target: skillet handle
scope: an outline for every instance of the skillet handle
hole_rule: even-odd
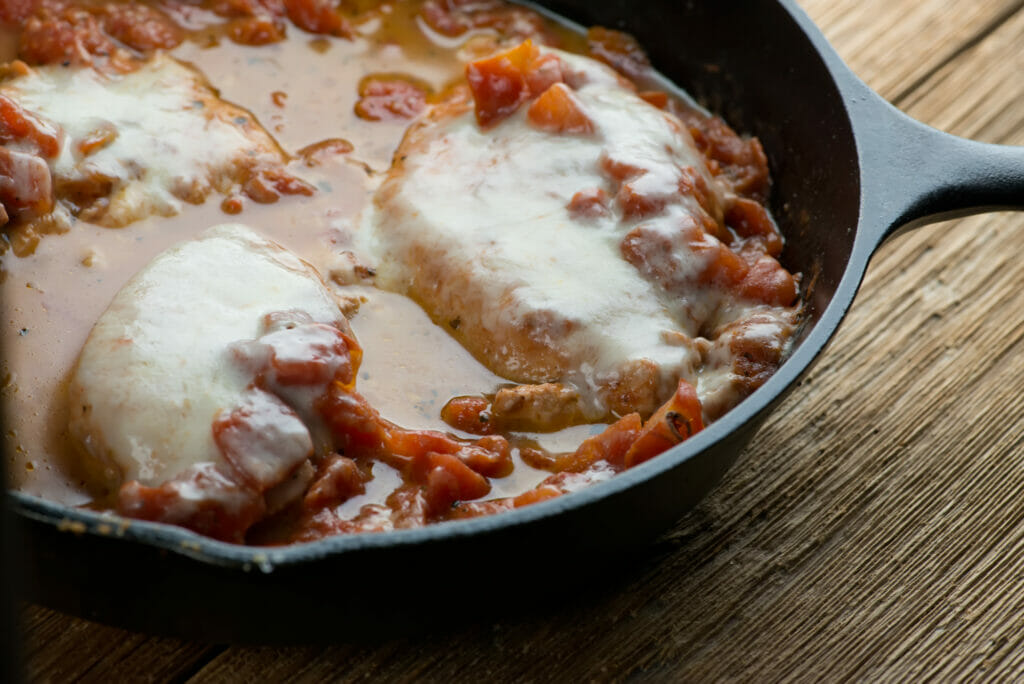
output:
[[[900,232],[939,221],[999,210],[1024,210],[1024,147],[980,143],[945,133],[913,120],[864,85],[864,94],[849,101],[857,130],[862,166],[861,176],[863,185],[862,226],[878,226],[881,232],[874,237],[876,245]]]

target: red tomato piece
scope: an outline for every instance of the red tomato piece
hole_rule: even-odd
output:
[[[509,476],[514,469],[511,452],[511,448],[507,440],[500,436],[485,436],[472,445],[464,446],[455,454],[474,471],[486,477],[499,478]]]
[[[183,38],[180,28],[161,12],[146,5],[135,3],[128,4],[107,4],[102,15],[102,24],[107,33],[122,43],[136,50],[170,49],[180,44]]]
[[[296,155],[302,158],[307,166],[312,167],[319,166],[327,160],[333,157],[336,157],[351,153],[354,149],[353,144],[345,139],[337,138],[329,138],[302,148]]]
[[[4,0],[0,5],[0,21],[15,24],[22,22],[30,16],[36,9],[38,4],[38,0]]]
[[[35,145],[41,156],[48,158],[55,158],[60,152],[60,142],[58,128],[44,121],[7,96],[0,94],[0,143],[5,144],[20,141],[29,141]]]
[[[557,83],[566,81],[562,62],[555,54],[546,54],[532,61],[525,74],[527,85],[532,97],[539,95]]]
[[[300,464],[312,455],[313,445],[305,425],[295,412],[274,395],[259,389],[252,389],[246,394],[243,402],[232,410],[218,415],[213,422],[212,429],[214,440],[219,450],[238,476],[250,487],[262,493],[283,481]]]
[[[478,517],[488,515],[492,515],[510,510],[514,507],[513,499],[508,498],[485,501],[459,502],[453,506],[448,517],[450,519],[465,519]]]
[[[482,435],[493,434],[495,427],[489,412],[491,404],[486,398],[478,396],[462,396],[450,399],[441,410],[441,417],[444,422],[456,429],[473,434]]]
[[[753,200],[742,197],[738,197],[725,213],[725,223],[741,237],[753,239],[760,243],[767,254],[773,257],[777,257],[781,254],[784,244],[782,234],[762,204]]]
[[[536,127],[547,132],[563,134],[588,135],[594,133],[594,125],[583,111],[579,103],[565,83],[555,83],[542,93],[531,105],[527,111],[528,120]]]
[[[241,484],[212,464],[199,464],[177,477],[157,487],[147,487],[133,480],[123,485],[118,493],[118,511],[126,517],[178,525],[220,540],[241,543],[248,528],[263,517],[265,509],[262,495]]]
[[[677,389],[674,395],[653,414],[644,425],[638,436],[625,454],[623,464],[628,468],[648,460],[697,433],[703,429],[702,409],[694,387],[684,379],[680,379]]]
[[[623,213],[623,219],[629,221],[646,218],[659,213],[664,209],[670,199],[668,195],[655,192],[646,192],[641,181],[647,176],[641,176],[636,181],[623,183],[620,187],[616,199]]]
[[[102,29],[98,16],[82,7],[57,0],[38,2],[35,13],[28,17],[23,25],[19,41],[19,57],[32,64],[92,65],[97,61],[114,69],[127,72],[137,68],[138,63],[129,52],[117,46]]]
[[[602,156],[600,163],[602,172],[615,181],[620,183],[630,179],[638,177],[646,173],[647,169],[643,168],[622,160],[613,158],[606,156]]]
[[[561,496],[563,492],[555,486],[549,485],[541,485],[533,489],[528,491],[513,498],[513,504],[516,508],[529,505]]]
[[[693,252],[704,256],[704,266],[698,278],[699,282],[706,285],[712,285],[725,289],[735,289],[747,274],[748,266],[742,258],[717,239],[698,228],[694,228],[689,231],[688,238],[688,246]]]
[[[600,217],[609,213],[607,192],[601,188],[592,188],[575,193],[568,204],[569,215],[576,219],[583,219]]]
[[[446,512],[458,501],[478,499],[490,492],[490,484],[486,478],[475,472],[454,455],[429,452],[413,459],[407,469],[406,475],[410,481],[424,485],[424,495],[427,505],[428,517],[435,517]]]
[[[739,291],[743,297],[775,306],[791,306],[797,298],[797,289],[794,277],[771,256],[762,256],[749,269],[739,286]]]
[[[360,394],[343,390],[336,386],[315,402],[315,408],[325,420],[335,439],[338,447],[346,456],[355,457],[363,455],[375,456],[384,453],[384,444],[388,437],[388,425]]]
[[[308,183],[280,169],[257,167],[251,171],[242,188],[242,193],[257,203],[266,204],[277,202],[284,195],[295,195],[312,196],[315,192],[315,188]]]
[[[721,167],[721,170],[730,181],[737,194],[764,203],[767,199],[770,188],[770,177],[767,159],[760,142],[755,138],[744,138],[740,136],[719,117],[708,117],[694,112],[680,112],[684,116],[697,147],[710,161]]]
[[[355,106],[355,112],[361,118],[372,121],[389,121],[413,118],[422,112],[426,105],[427,87],[407,77],[399,75],[372,75],[363,78],[360,82],[358,92],[360,97]]]
[[[663,110],[667,108],[669,103],[668,95],[663,91],[651,90],[653,91],[642,91],[638,93],[639,97],[655,107]]]
[[[40,156],[13,151],[5,147],[0,147],[0,202],[5,206],[5,214],[37,216],[49,212],[53,207],[52,178],[48,164]]]
[[[336,3],[332,0],[284,0],[284,6],[288,17],[296,26],[310,33],[349,37],[353,34],[348,22],[337,12]]]
[[[469,63],[466,68],[466,76],[475,104],[475,114],[478,123],[482,128],[497,123],[513,113],[530,97],[529,89],[524,73],[524,60],[531,58],[536,48],[527,41],[512,50],[481,60]]]
[[[234,19],[228,23],[227,30],[228,36],[232,41],[242,45],[257,46],[270,44],[282,41],[285,37],[285,28],[283,23],[279,20],[267,15],[256,15],[258,16],[244,17]]]
[[[571,472],[578,473],[586,470],[597,461],[603,460],[613,465],[620,465],[626,452],[637,438],[642,427],[642,421],[638,413],[632,413],[625,416],[598,434],[584,440],[575,452],[557,457],[553,470],[557,472]]]
[[[320,471],[303,499],[303,505],[308,510],[316,510],[330,506],[335,506],[354,496],[365,493],[365,483],[363,475],[357,464],[352,459],[339,455],[334,455],[321,467]]]

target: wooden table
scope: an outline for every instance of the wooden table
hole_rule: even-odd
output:
[[[718,490],[659,541],[628,587],[535,618],[507,620],[428,637],[374,644],[295,648],[242,648],[181,642],[125,632],[30,606],[23,612],[28,672],[36,680],[274,680],[297,678],[608,680],[630,676],[659,680],[716,680],[952,678],[987,676],[1024,678],[1024,326],[1024,215],[996,214],[923,228],[890,242],[878,253],[849,317],[822,361],[776,413]],[[804,5],[856,72],[892,102],[928,124],[962,135],[992,142],[1024,145],[1024,1],[1007,0],[805,0]]]

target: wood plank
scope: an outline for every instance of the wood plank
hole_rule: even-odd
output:
[[[964,45],[991,32],[993,27],[1024,7],[1024,0],[979,0],[975,2],[947,2],[943,0],[924,0],[920,2],[892,2],[888,0],[798,0],[848,64],[886,98],[900,103],[904,93],[923,79],[938,65],[944,64],[959,53]]]
[[[166,681],[186,677],[218,648],[205,645],[151,637],[72,618],[34,605],[22,612],[24,658],[27,680],[35,682],[55,682]]]

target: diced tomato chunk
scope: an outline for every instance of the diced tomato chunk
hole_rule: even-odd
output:
[[[54,158],[59,154],[60,148],[59,134],[58,129],[27,110],[8,96],[0,94],[0,143],[6,144],[19,141],[28,141],[34,144],[41,155],[47,158]]]
[[[638,93],[639,97],[653,106],[663,110],[667,108],[669,103],[668,95],[663,91],[652,90],[654,91],[642,91]]]
[[[319,323],[308,323],[268,333],[258,340],[269,349],[269,370],[273,371],[272,378],[275,383],[287,386],[319,386],[334,381],[348,390],[354,386],[356,367],[349,350],[358,348],[354,340],[333,326]]]
[[[496,0],[427,0],[421,7],[419,16],[431,29],[445,36],[452,37],[461,36],[472,28],[489,28],[506,37],[530,38],[547,38],[542,19],[534,12]]]
[[[243,541],[246,530],[263,517],[265,509],[263,497],[253,490],[239,483],[212,463],[195,465],[181,475],[156,487],[145,486],[134,480],[123,484],[118,495],[118,512],[129,517],[178,525],[217,539],[239,543]]]
[[[432,517],[445,513],[457,501],[478,499],[489,493],[491,487],[487,479],[474,471],[453,455],[430,452],[414,457],[408,468],[406,475],[411,481],[419,483],[424,486],[424,495],[427,505],[428,515]]]
[[[303,499],[303,505],[308,510],[315,510],[329,506],[336,506],[352,497],[365,492],[365,484],[362,472],[352,459],[336,454],[329,459],[323,466]]]
[[[547,100],[538,106],[531,119],[534,124],[546,129],[581,133],[593,131],[593,124],[583,114],[568,88],[562,92],[551,92],[552,88],[568,80],[564,63],[555,55],[541,53],[531,40],[527,40],[510,50],[469,63],[466,68],[466,76],[475,104],[477,122],[482,128],[495,124],[513,113],[530,98],[549,93]]]
[[[315,402],[315,408],[324,419],[332,433],[340,450],[350,458],[365,454],[376,455],[382,453],[388,434],[387,424],[362,396],[354,392],[345,391],[337,386]]]
[[[456,455],[474,471],[486,477],[500,478],[510,476],[514,468],[511,453],[511,448],[507,440],[501,436],[485,436],[472,445],[462,446]]]
[[[555,486],[549,485],[541,485],[537,487],[513,498],[513,503],[516,508],[529,505],[561,496],[563,492]]]
[[[627,180],[638,177],[647,172],[647,169],[635,165],[620,159],[613,158],[604,154],[600,160],[601,171],[613,180],[620,183]]]
[[[354,149],[353,144],[347,140],[339,138],[328,138],[300,149],[296,155],[304,160],[306,165],[310,167],[320,166],[325,161],[333,157],[337,157],[351,153]]]
[[[529,87],[525,76],[526,66],[537,56],[537,49],[529,40],[510,50],[481,60],[469,63],[466,67],[466,76],[475,104],[475,113],[478,124],[482,127],[486,127],[503,119],[515,112],[530,96]]]
[[[703,429],[702,409],[694,387],[684,379],[680,379],[675,394],[650,417],[624,456],[623,464],[628,468],[648,460],[697,433]]]
[[[751,238],[759,242],[767,254],[773,257],[777,257],[781,254],[784,244],[782,235],[775,223],[762,204],[750,199],[738,197],[727,210],[725,216],[725,223],[742,238]]]
[[[623,213],[623,220],[628,221],[646,218],[659,213],[664,209],[670,198],[666,194],[644,192],[641,182],[626,182],[621,185],[616,200]]]
[[[448,4],[442,0],[427,0],[421,7],[419,14],[427,25],[436,32],[449,37],[456,37],[461,35],[469,29],[470,23],[466,18],[453,12]]]
[[[569,213],[573,218],[580,219],[595,218],[609,213],[607,192],[601,188],[592,188],[575,193],[568,204]]]
[[[489,412],[491,404],[486,398],[479,396],[461,396],[450,399],[441,410],[441,417],[444,422],[456,429],[473,434],[482,435],[493,434],[495,427]]]
[[[39,156],[14,151],[0,146],[0,204],[4,205],[6,213],[12,216],[18,215],[37,216],[47,213],[52,209],[54,201],[50,169],[46,162]]]
[[[796,299],[797,293],[796,283],[792,275],[771,256],[762,256],[748,270],[739,287],[743,297],[775,306],[791,306]]]
[[[355,106],[355,112],[361,118],[372,121],[384,121],[412,119],[422,112],[426,105],[427,87],[409,77],[398,75],[370,75],[361,80],[358,87],[359,99]]]
[[[395,490],[386,500],[386,505],[391,511],[390,517],[394,529],[401,529],[419,527],[427,524],[432,516],[432,512],[425,496],[425,487],[418,484],[406,484]],[[439,510],[435,516],[448,511],[446,510]]]
[[[545,54],[531,61],[530,65],[525,74],[528,88],[532,96],[536,96],[547,91],[551,86],[566,81],[562,60],[553,54]]]
[[[584,440],[575,452],[557,457],[553,470],[557,472],[582,472],[601,459],[613,465],[621,465],[626,453],[639,434],[642,427],[642,421],[639,414],[632,413],[625,416],[598,434]]]
[[[337,3],[332,0],[284,0],[284,5],[289,19],[300,28],[311,33],[348,37],[352,36],[352,30],[348,23],[338,12],[336,8]]]
[[[280,483],[301,463],[312,455],[313,445],[305,425],[295,412],[274,395],[259,389],[250,389],[239,405],[218,415],[213,422],[212,429],[214,440],[219,450],[241,480],[256,491],[263,492]]]
[[[549,133],[587,135],[594,133],[594,125],[583,111],[579,103],[565,84],[556,82],[546,90],[532,103],[527,112],[528,119],[536,127]]]
[[[126,52],[117,46],[103,30],[98,17],[80,7],[58,2],[40,4],[38,10],[25,21],[19,40],[19,56],[29,63],[42,65],[59,64],[91,65],[96,57],[107,59],[116,67],[128,70]]]
[[[699,229],[694,229],[689,232],[689,247],[693,252],[702,256],[704,260],[704,265],[698,278],[699,283],[713,285],[725,289],[733,289],[740,283],[747,274],[748,266],[744,260],[720,241],[712,236]]]
[[[703,174],[692,166],[680,169],[678,189],[681,194],[694,197],[702,209],[710,215],[715,213],[717,201]]]
[[[511,473],[514,466],[511,456],[511,449],[506,439],[499,436],[486,436],[475,442],[463,441],[437,431],[429,430],[408,430],[396,428],[389,431],[386,440],[386,448],[391,454],[408,459],[416,459],[427,453],[442,453],[455,456],[475,471],[487,477],[504,477]]]
[[[242,189],[243,193],[257,203],[268,204],[278,201],[283,195],[297,195],[310,196],[315,193],[315,187],[282,169],[258,167],[252,170]]]
[[[213,0],[211,9],[217,14],[224,17],[250,17],[258,15],[269,15],[273,17],[284,17],[285,11],[283,0]],[[193,0],[183,0],[188,2]]]
[[[39,3],[38,0],[4,0],[0,5],[0,22],[5,22],[15,24],[22,22],[30,16],[36,9]]]
[[[267,15],[256,15],[258,16],[244,17],[234,19],[228,23],[227,30],[228,36],[232,41],[243,45],[258,46],[270,44],[282,41],[285,37],[285,28],[283,23],[279,20]]]
[[[183,38],[180,28],[161,12],[149,6],[137,3],[115,4],[111,3],[105,6],[102,18],[102,25],[107,33],[122,43],[136,50],[170,49],[180,44]]]
[[[429,452],[455,454],[462,445],[453,438],[441,432],[433,430],[410,430],[397,428],[389,431],[386,437],[386,448],[394,454],[410,458],[415,458]]]
[[[77,147],[79,152],[83,157],[88,156],[106,147],[117,139],[118,133],[116,129],[111,125],[102,125],[88,134],[78,142]]]

